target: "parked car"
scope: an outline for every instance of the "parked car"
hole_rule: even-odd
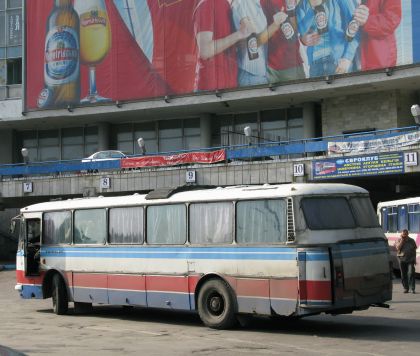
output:
[[[98,151],[86,158],[82,159],[82,162],[91,162],[105,160],[112,160],[124,158],[128,157],[123,153],[123,152],[115,150],[107,150],[105,151]]]
[[[82,159],[82,163],[96,162],[100,161],[113,160],[117,160],[128,157],[122,152],[117,150],[108,150],[104,151],[98,151],[86,158]],[[98,172],[98,169],[89,169],[85,171],[83,169],[81,172],[93,173]]]

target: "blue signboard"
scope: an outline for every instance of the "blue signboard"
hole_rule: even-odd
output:
[[[375,154],[370,155],[356,156],[338,157],[322,160],[314,160],[312,163],[313,180],[327,179],[348,178],[366,176],[371,176],[397,174],[404,173],[404,155],[400,152],[395,152],[391,153]]]

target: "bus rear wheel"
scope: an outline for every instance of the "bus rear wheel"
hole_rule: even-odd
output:
[[[53,310],[55,314],[59,315],[63,315],[67,314],[68,310],[68,297],[66,287],[63,280],[59,274],[54,274],[52,281],[52,294]]]
[[[227,329],[232,327],[237,323],[236,314],[236,305],[233,294],[226,282],[219,279],[211,279],[204,284],[200,290],[198,296],[198,312],[201,319],[206,326],[216,329]]]

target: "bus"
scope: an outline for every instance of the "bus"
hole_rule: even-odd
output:
[[[403,199],[383,202],[378,203],[377,210],[378,218],[389,244],[392,264],[394,270],[399,270],[399,264],[395,244],[401,234],[402,230],[407,229],[411,238],[413,238],[418,246],[416,254],[416,258],[417,266],[420,262],[420,198],[417,197]]]
[[[367,191],[359,187],[342,184],[301,184],[220,187],[204,189],[186,186],[173,189],[159,189],[144,195],[136,193],[129,196],[83,198],[41,203],[23,208],[13,224],[21,229],[17,256],[17,290],[23,298],[51,298],[55,314],[66,314],[71,301],[75,312],[90,310],[93,304],[148,307],[197,312],[206,326],[218,329],[231,328],[243,315],[281,316],[300,317],[322,313],[337,314],[367,309],[371,306],[389,307],[386,303],[392,296],[392,279],[387,241],[378,222]]]

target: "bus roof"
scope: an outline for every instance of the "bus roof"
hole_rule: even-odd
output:
[[[418,197],[411,197],[413,198],[408,198],[390,201],[380,202],[378,203],[377,208],[379,209],[385,206],[394,206],[406,204],[416,204],[420,203],[420,198]]]
[[[267,184],[261,185],[218,187],[210,189],[197,189],[179,192],[165,199],[156,199],[150,200],[146,199],[146,194],[140,194],[136,193],[131,195],[107,197],[80,198],[41,203],[28,206],[21,209],[21,213],[48,211],[79,209],[101,207],[125,206],[159,204],[164,203],[191,202],[204,201],[206,202],[213,201],[243,199],[268,198],[308,195],[347,194],[367,194],[368,192],[364,189],[353,185],[329,183],[292,183],[294,184],[271,185]]]

